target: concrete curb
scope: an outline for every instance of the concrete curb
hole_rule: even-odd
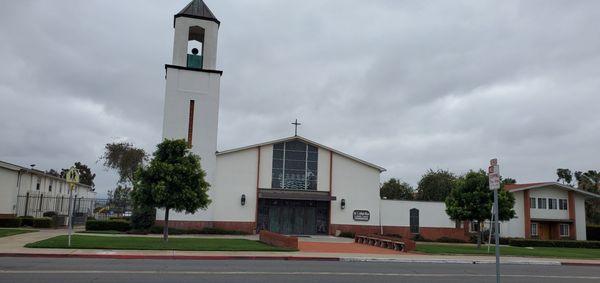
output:
[[[582,262],[562,262],[561,265],[568,266],[596,266],[600,267],[600,263]]]
[[[101,259],[136,259],[159,260],[275,260],[298,261],[330,261],[353,262],[377,262],[400,263],[418,263],[441,264],[495,264],[495,260],[485,260],[477,259],[473,260],[465,259],[438,259],[434,258],[430,259],[392,258],[375,258],[353,257],[330,257],[308,256],[274,256],[222,255],[201,255],[197,256],[191,255],[147,255],[125,254],[75,254],[53,253],[0,253],[0,257],[20,257],[43,258],[78,258]],[[504,265],[539,265],[558,266],[562,265],[567,266],[600,266],[600,262],[585,262],[526,260],[510,260],[501,262]]]
[[[340,261],[353,262],[385,262],[408,263],[419,263],[442,264],[495,264],[495,260],[486,260],[452,259],[418,259],[398,258],[400,259],[392,258],[358,258],[340,258]],[[559,261],[541,261],[521,260],[523,261],[516,260],[507,261],[501,262],[504,265],[554,265],[554,266],[563,264]]]

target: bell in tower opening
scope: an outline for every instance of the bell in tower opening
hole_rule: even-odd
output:
[[[205,33],[204,29],[198,26],[193,26],[189,28],[188,41],[188,50],[192,50],[187,53],[187,67],[192,68],[199,68],[199,69],[203,68],[202,62],[203,56],[203,52],[201,52],[204,44],[204,33]]]

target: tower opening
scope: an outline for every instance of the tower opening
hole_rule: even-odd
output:
[[[203,56],[204,52],[203,51],[205,30],[201,27],[197,26],[193,26],[189,28],[187,50],[187,67],[194,68],[199,68],[199,69],[203,68]]]

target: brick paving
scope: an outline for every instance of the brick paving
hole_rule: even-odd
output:
[[[323,253],[338,253],[355,254],[353,253],[362,254],[401,254],[401,252],[392,250],[363,244],[353,243],[344,243],[322,242],[299,242],[299,248],[300,252]]]

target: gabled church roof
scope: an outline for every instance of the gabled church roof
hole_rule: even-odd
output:
[[[182,17],[187,17],[200,19],[210,21],[217,22],[215,23],[220,24],[220,22],[214,15],[205,3],[201,0],[194,0],[191,2],[178,13],[175,16],[175,18]]]
[[[292,136],[290,137],[284,138],[251,145],[217,152],[217,155],[227,154],[261,146],[270,145],[282,142],[290,141],[295,140],[299,140],[306,143],[322,149],[328,150],[342,156],[376,169],[383,173],[386,169],[382,167],[347,154],[332,148],[323,145],[308,139],[301,136]]]

